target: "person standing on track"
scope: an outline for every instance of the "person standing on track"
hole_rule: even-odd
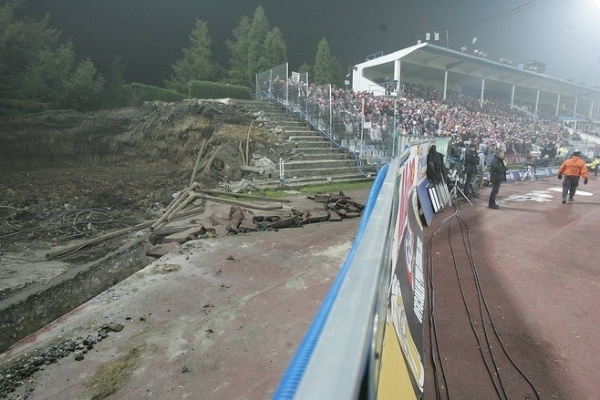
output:
[[[579,183],[580,176],[584,178],[584,185],[587,185],[589,177],[585,161],[580,158],[582,154],[578,151],[574,151],[572,156],[563,162],[560,167],[558,173],[558,178],[560,181],[564,177],[562,193],[562,202],[564,205],[567,201],[567,194],[568,196],[569,204],[573,202],[575,193]]]
[[[507,169],[506,164],[504,158],[505,154],[505,150],[501,149],[497,150],[491,163],[490,170],[490,182],[492,186],[492,190],[490,194],[489,203],[489,208],[498,209],[499,207],[496,203],[496,197],[499,191],[501,183],[506,181],[506,173]]]
[[[478,197],[480,196],[474,189],[475,179],[477,175],[478,171],[479,158],[476,151],[476,147],[475,143],[471,142],[465,152],[464,168],[466,177],[464,188],[464,193],[467,198]]]

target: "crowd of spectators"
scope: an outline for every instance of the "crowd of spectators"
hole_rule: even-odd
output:
[[[337,138],[358,140],[361,135],[366,143],[379,145],[384,147],[391,142],[394,134],[428,137],[449,137],[453,145],[465,147],[467,143],[484,144],[489,154],[498,148],[505,149],[508,162],[524,162],[534,149],[557,149],[570,145],[571,133],[555,118],[545,118],[551,111],[541,107],[541,113],[534,115],[523,105],[511,108],[509,103],[500,99],[487,99],[481,104],[480,99],[475,96],[448,91],[445,101],[441,97],[441,93],[434,88],[416,84],[404,83],[401,92],[396,96],[377,95],[366,91],[358,92],[329,85],[316,85],[278,79],[268,87],[288,89],[287,98],[293,104],[322,130]]]

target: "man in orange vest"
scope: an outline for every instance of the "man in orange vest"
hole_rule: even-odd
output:
[[[572,156],[563,162],[560,167],[558,173],[558,180],[562,179],[564,174],[565,178],[563,182],[562,197],[562,202],[564,205],[567,201],[567,194],[569,194],[569,205],[574,201],[574,197],[579,181],[580,176],[584,178],[584,185],[587,185],[589,177],[585,161],[580,158],[582,154],[578,151],[574,151]]]

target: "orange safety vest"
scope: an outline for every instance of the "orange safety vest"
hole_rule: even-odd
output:
[[[572,157],[563,162],[559,169],[558,173],[559,175],[574,176],[581,176],[585,179],[589,179],[588,171],[585,163],[582,159],[577,156],[572,156]]]

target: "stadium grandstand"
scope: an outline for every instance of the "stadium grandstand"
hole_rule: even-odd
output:
[[[600,151],[600,90],[541,74],[542,68],[533,69],[495,61],[427,43],[422,43],[388,54],[376,53],[364,62],[348,69],[352,88],[337,88],[332,85],[317,85],[308,81],[308,76],[294,72],[288,73],[287,64],[257,74],[257,97],[274,99],[286,105],[289,110],[299,113],[317,130],[330,139],[334,145],[345,149],[356,156],[357,165],[385,165],[409,143],[423,138],[446,137],[461,148],[472,141],[485,145],[489,158],[497,147],[505,147],[509,164],[521,164],[548,153],[560,156],[546,162],[555,165],[577,148],[591,159]]]
[[[385,94],[388,84],[396,92],[401,92],[404,84],[409,83],[432,87],[438,92],[438,100],[445,100],[451,92],[465,94],[479,98],[480,106],[488,99],[499,99],[509,103],[512,108],[527,104],[526,111],[537,115],[543,110],[552,110],[554,117],[586,119],[593,121],[600,121],[600,90],[545,75],[529,68],[524,68],[525,64],[514,66],[442,47],[426,42],[389,54],[370,59],[353,67],[352,76],[352,88],[356,91],[368,91]]]

